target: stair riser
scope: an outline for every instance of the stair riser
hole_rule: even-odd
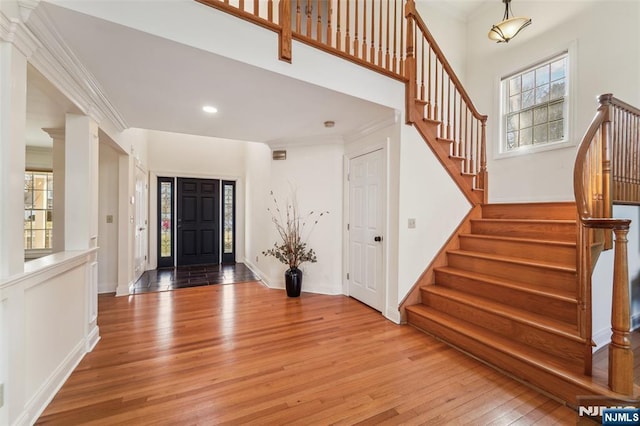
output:
[[[452,316],[483,327],[508,338],[544,351],[557,357],[566,359],[575,363],[581,363],[584,352],[584,347],[583,343],[515,320],[495,313],[483,310],[437,294],[429,293],[427,287],[427,291],[423,292],[423,304]]]
[[[475,257],[449,253],[448,256],[448,264],[451,267],[497,277],[537,285],[537,286],[575,293],[577,277],[575,273],[552,270],[547,268],[538,267]]]
[[[519,258],[549,262],[563,266],[575,267],[576,263],[576,250],[575,246],[556,246],[549,244],[544,244],[528,242],[497,240],[486,240],[464,235],[460,237],[460,248],[464,250],[501,255],[512,256]]]
[[[537,223],[533,222],[529,223],[525,222],[498,222],[478,220],[473,220],[471,225],[472,233],[486,235],[510,237],[527,238],[576,243],[576,225],[573,223]]]
[[[565,301],[530,293],[513,288],[509,288],[483,281],[460,276],[436,270],[435,273],[435,284],[465,293],[482,297],[513,307],[562,321],[573,326],[577,326],[577,303]]]
[[[532,203],[528,204],[490,204],[484,205],[482,209],[484,218],[499,219],[544,219],[567,220],[575,220],[577,216],[577,211],[575,203]]]
[[[509,354],[493,348],[486,344],[459,333],[432,320],[419,316],[407,311],[408,323],[419,329],[444,340],[454,346],[467,352],[492,365],[497,366],[502,370],[529,383],[538,388],[550,393],[574,406],[577,406],[577,395],[586,395],[593,394],[593,389],[588,388],[564,379],[550,372],[542,370],[535,365],[514,357]]]

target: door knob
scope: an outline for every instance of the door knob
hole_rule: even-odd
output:
[[[375,236],[374,239],[375,242],[380,242],[382,241],[382,237],[380,236]]]

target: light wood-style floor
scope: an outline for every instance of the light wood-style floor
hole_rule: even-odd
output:
[[[200,287],[123,297],[103,296],[99,297],[99,325],[102,338],[94,350],[87,355],[40,418],[38,424],[123,424],[132,425],[251,424],[268,425],[290,423],[309,425],[322,424],[466,424],[483,425],[576,424],[576,412],[408,326],[398,326],[386,320],[378,313],[348,297],[304,294],[298,299],[288,299],[283,291],[269,289],[256,282]]]

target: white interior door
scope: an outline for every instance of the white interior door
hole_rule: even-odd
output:
[[[134,282],[138,279],[146,269],[148,238],[148,228],[147,208],[148,190],[147,173],[136,165],[135,196],[134,200],[135,222],[135,243],[134,266]]]
[[[383,180],[383,164],[384,158],[382,149],[349,160],[349,294],[353,297],[374,308],[381,312],[384,304],[383,269],[382,265],[384,242],[382,233],[383,227],[383,199],[384,195]]]

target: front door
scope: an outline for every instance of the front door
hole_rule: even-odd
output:
[[[186,178],[178,178],[177,233],[177,265],[215,264],[219,263],[219,180]]]
[[[383,273],[382,265],[383,243],[382,229],[383,225],[383,199],[384,195],[383,178],[383,172],[384,158],[382,149],[349,160],[349,294],[353,297],[372,307],[377,310],[382,311],[384,302]]]

